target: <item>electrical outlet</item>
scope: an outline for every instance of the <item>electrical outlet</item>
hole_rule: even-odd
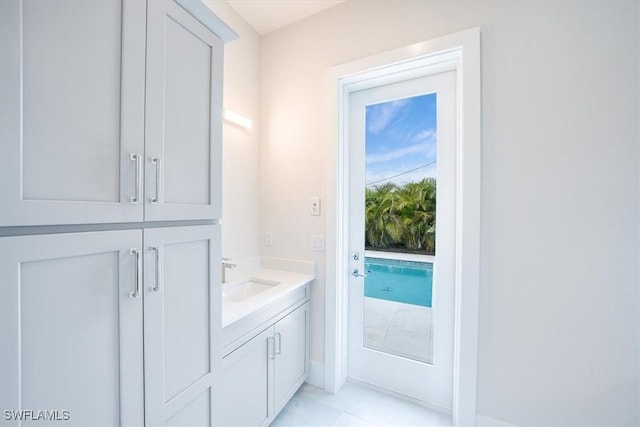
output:
[[[264,245],[268,247],[271,247],[273,244],[273,233],[271,232],[266,232],[264,236]]]
[[[324,236],[322,235],[312,235],[311,238],[311,247],[312,251],[323,252],[324,250]]]

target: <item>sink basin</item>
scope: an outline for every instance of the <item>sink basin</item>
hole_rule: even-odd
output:
[[[280,282],[277,282],[254,278],[250,278],[235,284],[223,286],[222,297],[222,301],[240,302],[245,300],[270,289],[280,284]]]

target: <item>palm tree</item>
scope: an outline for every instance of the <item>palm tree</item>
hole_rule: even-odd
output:
[[[398,246],[413,250],[425,251],[429,253],[435,253],[435,233],[436,181],[432,178],[426,178],[418,182],[409,183],[399,187],[393,183],[389,183],[366,190],[366,215],[366,246],[377,248],[388,248],[392,246]]]
[[[432,243],[434,239],[431,238],[435,231],[435,200],[436,193],[435,180],[432,178],[426,178],[418,182],[409,183],[399,189],[399,194],[401,201],[398,206],[402,220],[403,226],[402,242],[407,248],[415,250],[426,250],[433,253],[434,248]]]
[[[381,186],[374,187],[374,189],[366,189],[365,198],[365,218],[366,242],[367,246],[376,247],[386,247],[398,240],[400,233],[398,217],[395,214],[397,201],[396,200],[396,192],[397,186],[392,183],[388,183]]]

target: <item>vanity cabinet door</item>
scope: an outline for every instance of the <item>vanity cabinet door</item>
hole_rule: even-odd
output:
[[[127,230],[0,238],[0,365],[0,400],[3,411],[58,411],[48,418],[30,422],[38,413],[23,418],[22,424],[3,412],[2,425],[116,426],[139,426],[144,424],[143,398],[142,295],[136,289],[140,279],[141,260],[131,249],[141,250],[142,234],[140,230]]]
[[[146,221],[221,218],[221,131],[223,43],[220,39],[174,1],[154,0],[148,2],[147,44],[146,117],[146,154],[145,163],[146,185],[146,200],[145,217]]]
[[[144,229],[144,256],[145,264],[144,287],[144,348],[145,370],[145,413],[147,426],[168,425],[211,425],[214,375],[219,369],[221,314],[220,304],[221,292],[220,226],[216,225]]]
[[[277,414],[288,402],[305,380],[308,369],[308,353],[309,303],[307,302],[254,337],[223,358],[220,385],[218,392],[219,415],[213,423],[220,426],[264,426],[272,422]]]
[[[220,409],[214,420],[214,424],[220,426],[261,426],[268,425],[273,414],[272,391],[271,387],[273,375],[272,362],[274,355],[273,334],[274,328],[271,326],[225,357],[222,363],[222,370],[218,395]]]
[[[286,405],[306,378],[308,366],[308,358],[309,302],[304,305],[282,319],[275,324],[274,395],[276,412]]]
[[[143,213],[141,163],[131,155],[142,156],[144,148],[144,96],[146,3],[139,1],[73,1],[67,0],[41,1],[1,0],[0,5],[0,126],[0,226],[106,223],[142,221]]]

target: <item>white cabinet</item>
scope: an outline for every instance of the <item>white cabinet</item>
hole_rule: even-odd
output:
[[[133,0],[89,2],[3,0],[0,4],[0,94],[0,214],[0,226],[106,223],[220,218],[222,40],[175,2],[170,0],[138,1]]]
[[[221,351],[219,340],[221,324],[220,300],[221,296],[220,225],[209,226],[173,227],[147,229],[144,234],[145,262],[144,289],[145,406],[146,426],[187,425],[208,426],[212,418],[213,376],[217,370]]]
[[[3,60],[0,64],[0,179],[0,226],[101,222],[141,221],[143,209],[141,204],[129,203],[135,192],[136,172],[135,161],[130,161],[130,153],[143,153],[144,144],[145,2],[89,2],[57,1],[53,2],[8,0],[0,2],[0,56]]]
[[[232,41],[234,33],[201,2],[181,0],[30,1],[26,0],[0,0],[0,233],[42,233],[40,226],[52,234],[0,237],[0,406],[3,412],[0,425],[22,425],[3,411],[33,418],[38,410],[59,412],[65,426],[164,426],[211,425],[213,417],[213,383],[221,362],[220,251],[220,226],[212,224],[220,215],[222,39]]]
[[[275,324],[274,344],[275,348],[274,367],[274,402],[276,414],[281,410],[295,393],[306,377],[308,360],[308,331],[309,317],[308,304],[290,314]]]
[[[146,173],[146,198],[149,202],[145,210],[145,221],[163,220],[220,218],[221,212],[220,205],[221,172],[222,66],[223,44],[221,40],[180,6],[172,1],[155,1],[148,2],[147,43],[146,119],[145,169]]]
[[[141,285],[142,230],[118,231],[11,237],[0,238],[0,340],[2,347],[0,354],[0,398],[2,410],[49,410],[68,411],[69,419],[63,423],[69,426],[140,425],[144,423],[143,400],[142,292],[135,293]],[[17,421],[7,420],[4,411],[1,425],[18,425]]]
[[[263,426],[268,424],[273,413],[272,392],[270,386],[273,382],[273,364],[271,359],[273,352],[273,327],[269,327],[223,359],[220,390],[220,414],[214,421],[214,425],[225,426]]]
[[[69,419],[64,425],[90,426],[141,425],[211,425],[213,401],[213,372],[218,369],[219,345],[212,337],[219,336],[220,290],[219,225],[135,230],[10,237],[0,238],[0,337],[3,347],[0,353],[0,400],[3,410],[69,410]]]
[[[308,366],[309,301],[273,323],[267,321],[268,327],[224,357],[222,362],[220,416],[214,423],[223,426],[264,426],[271,423],[297,390],[306,378]]]

